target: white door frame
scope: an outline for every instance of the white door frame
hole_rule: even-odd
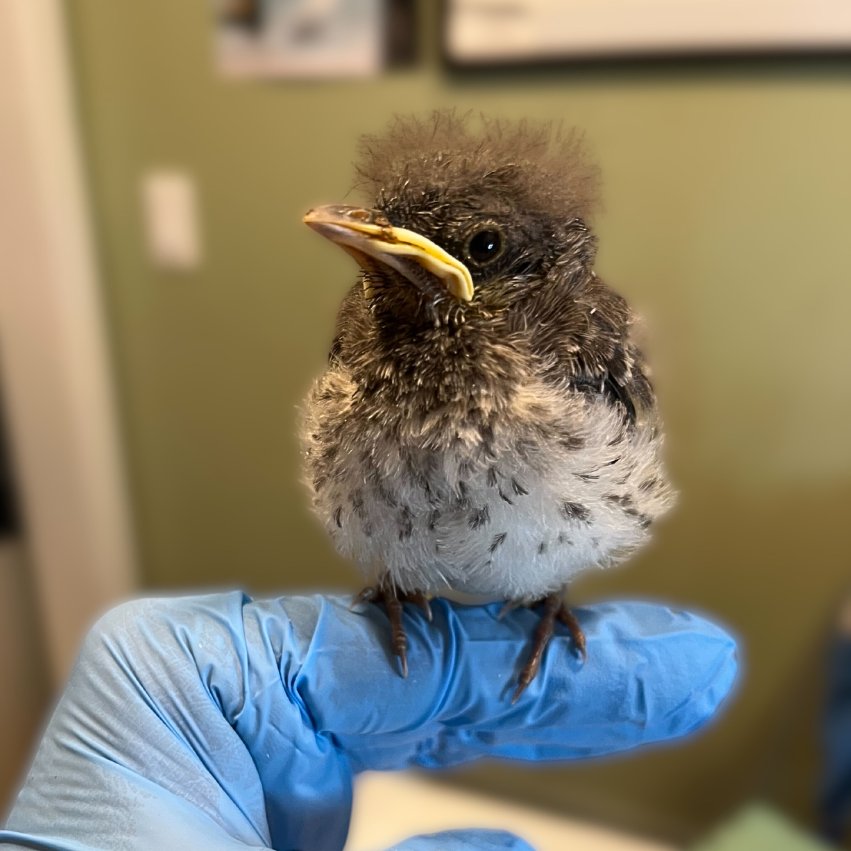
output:
[[[25,538],[52,683],[57,686],[68,674],[81,638],[93,619],[113,602],[132,593],[136,586],[134,549],[101,309],[92,235],[72,93],[72,78],[62,0],[1,0],[0,5],[0,369],[16,470],[22,496],[26,529]]]

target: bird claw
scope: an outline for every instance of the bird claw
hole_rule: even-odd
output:
[[[433,622],[433,615],[429,598],[422,592],[413,592],[413,593],[399,595],[403,602],[410,602],[417,605],[421,610],[429,623]]]
[[[545,649],[554,633],[556,620],[566,626],[572,638],[575,651],[584,665],[587,658],[587,648],[585,636],[577,619],[564,602],[560,594],[556,593],[548,596],[543,601],[543,611],[541,619],[535,631],[530,656],[521,670],[518,680],[518,684],[510,702],[514,705],[538,673]]]
[[[577,619],[567,606],[562,602],[557,614],[558,619],[568,630],[573,640],[574,648],[577,656],[583,664],[587,661],[587,647],[585,635]]]
[[[391,584],[383,584],[367,587],[354,597],[350,609],[362,603],[374,603],[383,607],[390,622],[391,634],[391,651],[398,660],[400,675],[407,679],[409,672],[407,653],[407,637],[402,620],[403,603],[408,602],[416,604],[422,611],[429,622],[433,621],[433,615],[428,597],[422,592],[400,592]]]
[[[511,704],[516,704],[523,693],[536,677],[546,648],[555,631],[556,620],[569,630],[577,658],[584,664],[587,660],[587,646],[584,633],[576,617],[566,605],[560,594],[556,593],[528,605],[510,600],[505,602],[497,616],[501,620],[513,610],[523,605],[543,607],[541,619],[535,630],[531,651],[519,674],[517,685],[511,699]],[[390,622],[391,634],[391,652],[397,658],[401,677],[407,678],[409,674],[407,652],[408,642],[402,619],[403,603],[409,602],[418,606],[430,623],[434,619],[429,598],[422,592],[399,592],[391,585],[380,584],[366,588],[354,597],[350,608],[365,603],[373,603],[383,606]]]

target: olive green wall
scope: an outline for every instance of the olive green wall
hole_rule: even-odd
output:
[[[357,587],[357,576],[334,555],[307,511],[294,439],[297,402],[323,363],[337,303],[356,273],[349,260],[305,229],[299,217],[313,203],[341,199],[350,185],[350,163],[357,134],[380,129],[393,113],[449,105],[512,116],[561,117],[584,128],[604,171],[606,210],[599,220],[601,272],[648,314],[650,343],[669,436],[669,461],[683,494],[679,509],[633,566],[583,582],[575,597],[634,596],[661,598],[712,612],[740,633],[745,653],[740,692],[721,721],[691,743],[621,760],[534,772],[514,765],[473,774],[480,783],[553,806],[613,816],[652,829],[688,830],[711,821],[749,791],[813,758],[813,740],[796,707],[813,703],[817,649],[827,614],[851,572],[846,543],[851,479],[849,318],[851,314],[851,75],[848,61],[816,60],[577,66],[543,71],[449,74],[436,61],[437,23],[430,4],[423,16],[424,65],[372,81],[243,83],[220,80],[215,71],[205,2],[68,0],[84,134],[89,157],[104,285],[146,585],[157,588],[239,584],[261,592],[297,587]],[[142,247],[139,178],[148,167],[184,167],[198,180],[206,248],[204,267],[189,275],[161,274],[150,266]],[[798,756],[785,742],[798,739]]]

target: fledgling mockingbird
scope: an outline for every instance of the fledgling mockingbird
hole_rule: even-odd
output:
[[[391,622],[393,651],[407,675],[406,637],[402,623],[402,601],[417,601],[429,612],[428,598],[459,593],[475,599],[544,607],[531,652],[520,674],[514,700],[533,679],[557,619],[567,626],[584,656],[584,635],[562,598],[568,582],[583,570],[620,562],[648,538],[648,526],[670,506],[673,496],[660,459],[662,435],[644,359],[631,334],[634,317],[625,301],[593,272],[596,242],[586,222],[595,202],[597,178],[578,137],[524,122],[514,124],[483,118],[476,129],[468,117],[440,111],[425,119],[397,118],[385,136],[364,138],[358,175],[371,200],[369,207],[326,206],[310,210],[304,222],[354,256],[364,273],[342,302],[327,369],[309,392],[303,428],[305,470],[315,509],[340,553],[358,563],[374,584],[361,598],[383,602]]]

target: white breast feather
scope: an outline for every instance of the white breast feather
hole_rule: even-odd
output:
[[[490,457],[483,456],[480,435],[475,429],[459,429],[459,440],[450,450],[425,450],[432,439],[428,417],[416,425],[364,420],[354,408],[355,385],[345,371],[335,367],[315,383],[307,408],[303,432],[305,467],[315,509],[341,554],[357,563],[371,582],[387,572],[401,591],[421,591],[435,595],[456,591],[481,597],[530,601],[560,589],[584,569],[609,566],[624,559],[648,538],[647,525],[667,510],[674,496],[661,469],[661,438],[652,422],[624,429],[622,411],[604,401],[555,391],[533,378],[521,385],[504,416],[496,420]],[[582,447],[572,449],[542,437],[534,425],[549,420],[570,424],[570,432],[582,440]],[[517,436],[528,425],[524,450],[518,453]]]

